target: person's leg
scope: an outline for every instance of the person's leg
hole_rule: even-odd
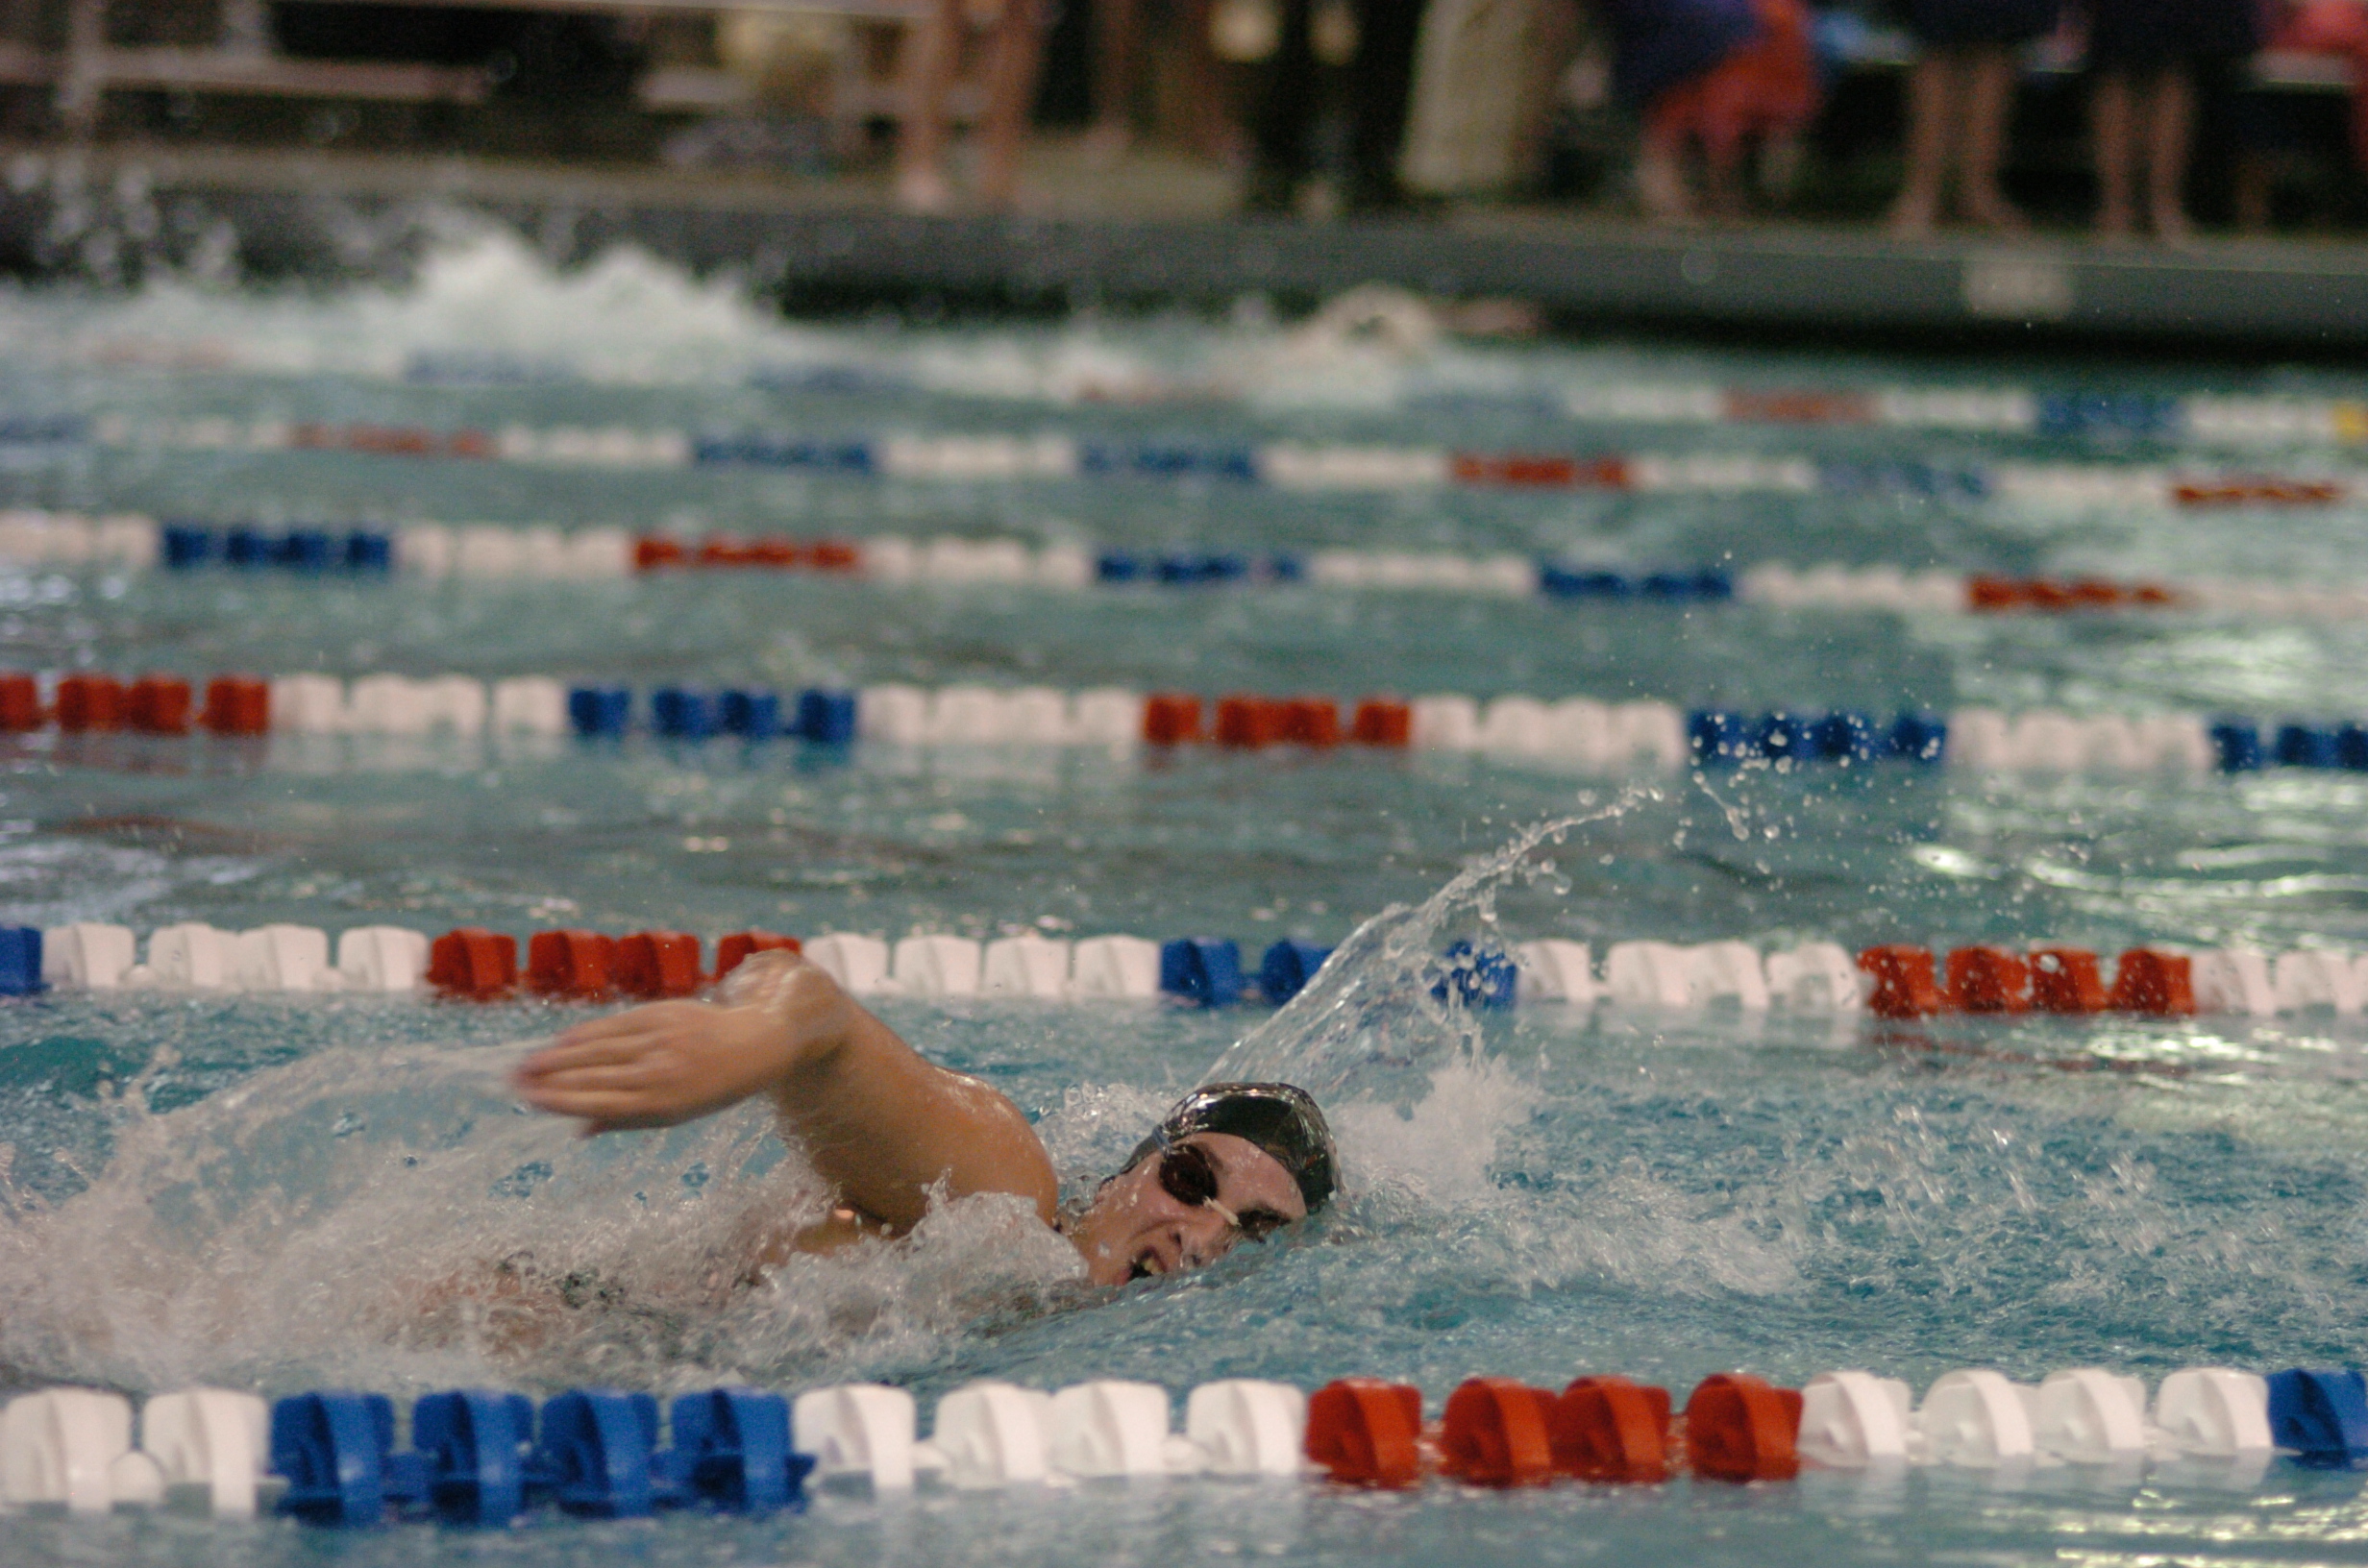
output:
[[[1182,66],[1188,104],[1188,132],[1196,153],[1220,163],[1238,164],[1247,155],[1244,136],[1230,110],[1224,78],[1212,40],[1214,0],[1177,0],[1177,19],[1184,32],[1182,41]]]
[[[2148,199],[2150,224],[2158,239],[2182,244],[2192,237],[2192,230],[2184,209],[2184,191],[2191,151],[2194,86],[2190,70],[2179,65],[2157,73],[2147,108]]]
[[[963,0],[938,0],[927,21],[907,30],[902,41],[900,66],[901,111],[900,120],[895,197],[900,205],[916,211],[941,211],[950,205],[951,191],[943,167],[948,137],[947,100],[960,54],[964,28]]]
[[[1244,205],[1252,212],[1288,213],[1294,209],[1296,188],[1309,170],[1309,137],[1318,107],[1319,78],[1313,45],[1312,0],[1280,0],[1279,32],[1275,53],[1263,73],[1253,118],[1253,158]]]
[[[2133,227],[2132,189],[2133,127],[2132,122],[2132,85],[2128,75],[2114,70],[2102,75],[2094,86],[2091,103],[2092,137],[2099,194],[2097,227],[2101,236],[2117,239],[2129,236]]]
[[[1094,0],[1092,17],[1096,32],[1096,72],[1093,94],[1096,121],[1089,135],[1089,150],[1098,160],[1114,160],[1131,144],[1133,98],[1141,69],[1141,16],[1139,0]]]
[[[1913,67],[1909,82],[1910,127],[1906,152],[1906,179],[1889,213],[1888,228],[1894,237],[1914,238],[1931,234],[1938,217],[1958,89],[1959,61],[1955,52],[1936,47],[1927,50]]]
[[[1412,91],[1415,57],[1419,36],[1424,0],[1357,0],[1359,40],[1351,71],[1351,129],[1346,207],[1351,210],[1382,210],[1403,203],[1397,172]]]
[[[1992,44],[1969,52],[1964,62],[1967,94],[1957,198],[1960,209],[1970,222],[1994,230],[2018,233],[2029,227],[2022,215],[2006,197],[1999,183],[2017,83],[2016,63],[2010,49]]]
[[[1747,52],[1739,51],[1703,77],[1696,128],[1702,150],[1705,208],[1715,219],[1738,219],[1745,214],[1742,173],[1747,137],[1754,129],[1752,61]]]
[[[988,66],[987,98],[978,180],[978,195],[986,205],[999,209],[1011,206],[1017,191],[1019,156],[1024,146],[1033,108],[1042,50],[1042,31],[1038,0],[1004,0],[995,25]]]
[[[1673,115],[1649,114],[1640,137],[1635,176],[1639,200],[1648,217],[1657,223],[1689,224],[1695,218],[1694,202],[1682,166],[1686,135],[1683,126]]]

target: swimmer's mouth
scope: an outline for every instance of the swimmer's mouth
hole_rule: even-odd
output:
[[[1128,1275],[1128,1283],[1142,1280],[1162,1277],[1166,1272],[1155,1254],[1146,1252],[1131,1264]]]

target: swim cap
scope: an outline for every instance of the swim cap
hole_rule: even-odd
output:
[[[1331,1198],[1336,1182],[1334,1139],[1319,1107],[1305,1090],[1284,1083],[1218,1083],[1196,1089],[1175,1106],[1153,1133],[1132,1154],[1123,1168],[1130,1170],[1156,1152],[1197,1133],[1217,1133],[1242,1138],[1270,1155],[1293,1176],[1311,1213]]]

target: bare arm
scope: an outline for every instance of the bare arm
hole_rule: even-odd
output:
[[[936,1183],[952,1196],[999,1191],[1028,1199],[1048,1225],[1053,1219],[1058,1182],[1044,1148],[1016,1105],[979,1081],[930,1065],[821,970],[792,953],[769,952],[752,956],[726,982],[715,1002],[660,1002],[577,1026],[519,1066],[513,1081],[522,1097],[542,1110],[584,1118],[587,1133],[678,1125],[763,1092],[773,1099],[784,1137],[801,1144],[842,1200],[900,1233],[920,1221]]]

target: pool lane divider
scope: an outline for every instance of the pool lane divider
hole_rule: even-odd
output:
[[[1255,487],[1300,493],[1400,492],[1459,488],[1629,494],[1779,494],[1977,502],[1997,500],[2087,509],[2250,506],[2318,507],[2345,504],[2360,494],[2361,477],[2350,472],[2276,473],[2137,463],[1940,463],[1714,453],[1487,452],[1420,445],[1329,446],[1296,442],[1127,441],[1068,436],[796,434],[757,429],[695,433],[676,429],[506,428],[500,432],[358,423],[106,420],[43,427],[44,440],[6,443],[57,453],[100,445],[168,451],[329,453],[366,457],[637,470],[748,468],[925,484],[1143,483]]]
[[[1417,371],[1391,405],[1420,417],[1498,412],[1560,415],[1583,423],[1897,430],[2099,440],[2118,447],[2141,441],[2315,448],[2368,443],[2368,400],[2283,394],[2135,393],[2096,388],[1949,383],[1867,387],[1635,380],[1587,380],[1542,377],[1508,389],[1432,382]],[[377,356],[338,365],[212,340],[194,345],[118,340],[99,343],[82,360],[101,369],[147,366],[172,371],[339,374],[419,386],[486,390],[575,385],[678,386],[679,380],[620,375],[613,365],[588,369],[561,359],[445,351]],[[985,390],[861,362],[758,365],[727,384],[804,397],[916,394],[1039,404],[1192,405],[1246,402],[1256,387],[1251,380],[1162,375],[1138,368],[1113,378],[1064,373],[1026,390]],[[71,415],[0,420],[0,444],[130,438],[130,422],[93,422]],[[237,427],[219,420],[182,427],[203,443],[227,444]],[[595,451],[613,431],[545,432],[545,439]],[[404,438],[391,429],[377,442],[391,446]]]
[[[2041,1469],[2080,1468],[2132,1485],[2187,1475],[2213,1485],[2259,1485],[2276,1458],[2311,1469],[2368,1464],[2368,1386],[2357,1370],[2186,1367],[2165,1376],[2150,1402],[2141,1379],[2084,1366],[2025,1385],[1985,1367],[1946,1372],[1915,1403],[1908,1384],[1857,1369],[1820,1373],[1797,1390],[1739,1370],[1706,1377],[1678,1409],[1668,1389],[1615,1375],[1580,1375],[1558,1391],[1497,1376],[1466,1379],[1429,1420],[1418,1387],[1369,1377],[1341,1378],[1309,1394],[1287,1383],[1226,1379],[1191,1389],[1178,1433],[1168,1389],[1152,1384],[1099,1380],[1049,1392],[986,1380],[943,1394],[925,1441],[911,1393],[881,1384],[835,1384],[796,1395],[731,1386],[677,1396],[665,1412],[648,1392],[578,1387],[543,1401],[487,1388],[433,1392],[414,1400],[402,1445],[393,1400],[376,1393],[315,1389],[266,1402],[237,1390],[195,1387],[151,1397],[135,1427],[130,1401],[113,1392],[59,1386],[18,1395],[0,1409],[0,1508],[89,1516],[162,1506],[226,1520],[278,1513],[318,1527],[370,1528],[407,1520],[503,1529],[532,1511],[616,1520],[687,1509],[757,1515],[802,1509],[809,1484],[861,1487],[885,1504],[925,1487],[974,1492],[1120,1478],[1262,1477],[1398,1491],[1442,1482],[1492,1491],[1573,1483],[1653,1485],[1686,1476],[1731,1483],[1789,1482],[1810,1468],[1882,1477],[1915,1467],[1974,1468],[2012,1478]]]
[[[480,1001],[610,1002],[692,996],[764,950],[800,951],[852,994],[869,998],[1026,997],[1058,1002],[1161,998],[1200,1007],[1287,1003],[1316,977],[1332,949],[1298,938],[1270,943],[1253,968],[1233,939],[1096,936],[1073,942],[1028,931],[986,941],[924,930],[896,941],[849,932],[806,938],[752,929],[720,938],[711,969],[696,934],[657,929],[617,936],[581,929],[538,930],[521,946],[515,935],[474,926],[434,936],[386,924],[347,929],[333,943],[323,929],[283,923],[235,932],[189,921],[157,928],[142,945],[129,926],[82,922],[52,928],[0,927],[0,997],[46,992],[372,993]],[[1479,1010],[1555,1004],[1637,1011],[1733,1010],[1911,1019],[1946,1015],[2282,1016],[2324,1012],[2353,1017],[2368,1003],[2368,956],[2317,948],[2288,950],[2130,948],[2108,970],[2097,952],[2069,945],[1956,947],[1940,959],[1921,945],[1879,944],[1852,954],[1837,943],[1815,941],[1765,953],[1739,940],[1685,944],[1641,939],[1610,943],[1599,968],[1588,943],[1545,938],[1500,951],[1456,943],[1438,957],[1433,994]]]
[[[2358,722],[2263,723],[2244,717],[2076,715],[2042,709],[2016,716],[1972,707],[1948,716],[1913,709],[1889,717],[1855,710],[1682,711],[1666,703],[1502,696],[1486,701],[1448,693],[1418,698],[1229,695],[1030,688],[874,686],[860,690],[660,687],[639,698],[629,688],[518,675],[487,683],[469,676],[218,676],[205,683],[201,701],[187,679],[163,674],[126,677],[86,671],[52,676],[0,672],[0,732],[339,736],[525,735],[609,741],[638,732],[692,743],[718,737],[934,747],[1173,747],[1200,745],[1242,750],[1352,747],[1476,753],[1502,761],[1587,772],[1934,764],[1973,772],[2055,773],[2248,772],[2269,767],[2368,772],[2368,725]]]
[[[264,572],[333,582],[391,576],[471,581],[578,581],[692,572],[793,572],[892,585],[1005,585],[1062,591],[1150,585],[1179,589],[1304,583],[1331,589],[1443,593],[1602,604],[1629,601],[1681,607],[1734,601],[1786,611],[1815,609],[1904,615],[2172,611],[2350,620],[2368,610],[2368,594],[2357,589],[2225,578],[2123,579],[2101,576],[2022,576],[1829,564],[1800,569],[1771,561],[1739,572],[1727,563],[1653,568],[1520,555],[1327,549],[1302,552],[1158,551],[950,536],[934,539],[632,535],[620,528],[440,525],[254,527],[16,509],[0,513],[0,562],[71,569]]]

